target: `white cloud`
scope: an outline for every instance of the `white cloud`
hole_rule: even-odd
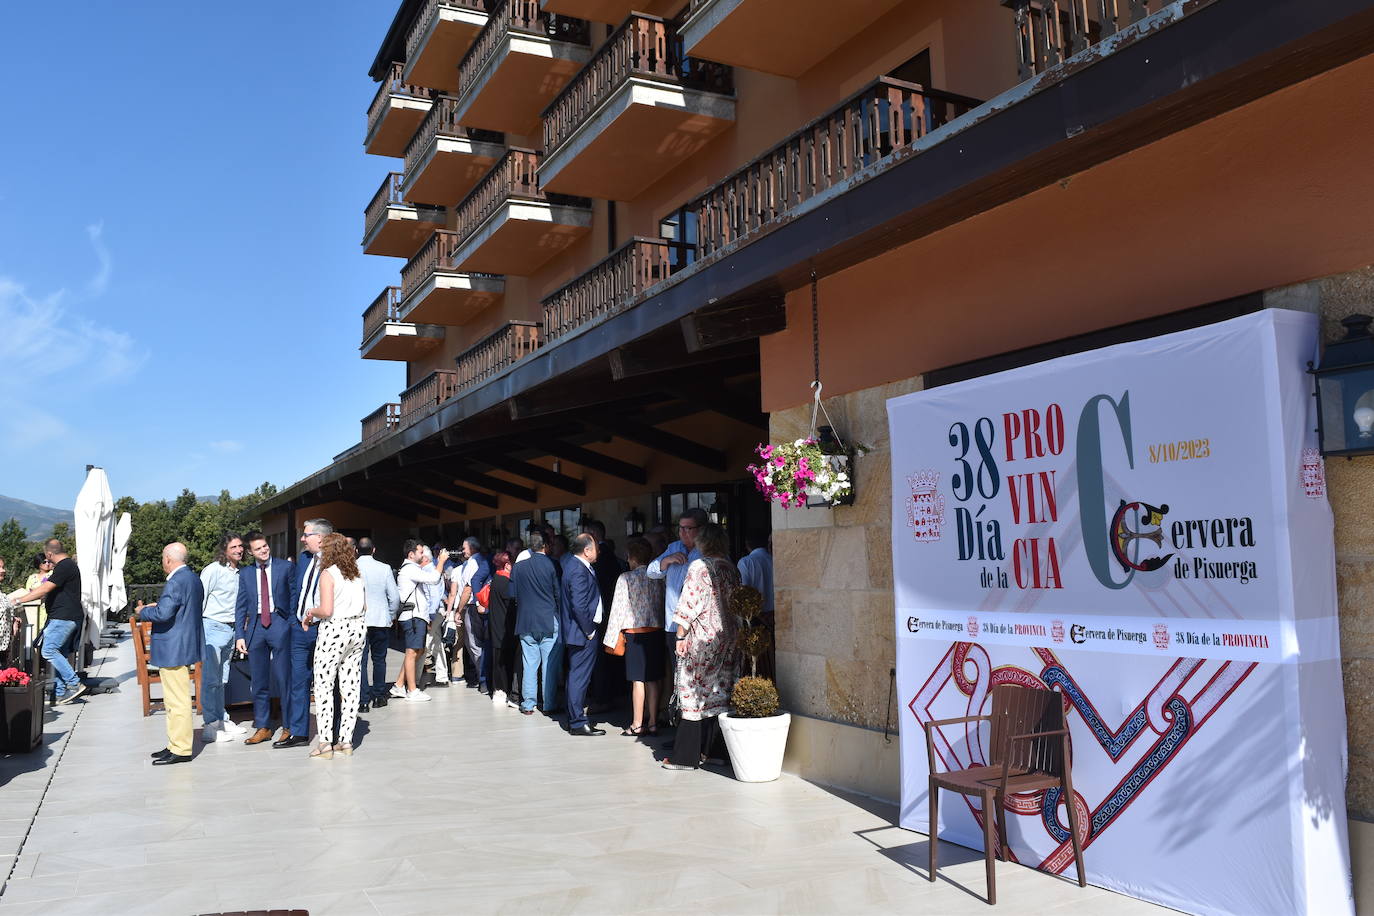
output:
[[[113,267],[113,260],[103,241],[103,221],[85,226],[98,262],[98,268],[96,273],[87,284],[86,290],[88,295],[95,297],[102,295],[108,287]]]
[[[225,453],[240,452],[244,447],[242,442],[235,440],[218,440],[209,443],[209,447],[215,451]]]
[[[143,362],[144,356],[130,336],[68,312],[63,304],[64,290],[39,299],[31,297],[21,284],[0,275],[0,327],[5,331],[0,337],[0,363],[10,384],[35,392],[48,379],[61,378],[67,389],[74,378],[86,384],[119,381],[131,376]]]

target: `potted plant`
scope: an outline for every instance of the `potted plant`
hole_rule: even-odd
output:
[[[41,744],[44,713],[42,682],[22,670],[13,667],[0,670],[0,698],[3,702],[3,712],[0,716],[0,723],[4,732],[4,749],[9,752],[28,753]]]
[[[768,500],[776,502],[785,509],[796,507],[850,505],[854,500],[852,469],[853,458],[868,451],[867,447],[856,443],[847,449],[837,438],[830,427],[820,427],[819,435],[780,444],[761,444],[755,448],[761,460],[760,464],[748,466],[758,489]]]
[[[747,586],[736,589],[731,601],[731,610],[741,621],[737,645],[749,659],[750,674],[737,680],[731,693],[730,712],[721,714],[718,720],[730,757],[736,780],[748,782],[772,781],[780,777],[791,715],[780,710],[778,690],[771,680],[757,675],[757,661],[772,645],[772,634],[758,617],[763,599],[757,590]]]

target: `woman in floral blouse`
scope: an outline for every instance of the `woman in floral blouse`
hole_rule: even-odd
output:
[[[739,584],[738,571],[728,558],[728,543],[723,527],[708,523],[698,534],[695,544],[702,557],[690,564],[674,617],[678,633],[676,687],[682,718],[676,737],[671,760],[662,765],[669,769],[694,769],[704,763],[714,737],[715,717],[728,710],[730,692],[740,673],[740,660],[736,646],[737,622],[729,610],[730,597]]]
[[[665,653],[663,636],[665,607],[664,582],[647,578],[647,566],[656,555],[645,538],[632,538],[625,547],[631,569],[618,577],[604,639],[605,646],[614,646],[623,630],[625,642],[624,654],[626,678],[632,685],[632,722],[621,734],[628,736],[658,736],[657,717],[661,679],[664,671]]]

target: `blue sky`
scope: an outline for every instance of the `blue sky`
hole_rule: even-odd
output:
[[[143,499],[172,498],[185,486],[199,493],[246,492],[266,479],[282,487],[316,470],[358,439],[360,418],[403,388],[404,364],[359,360],[360,314],[385,285],[396,283],[401,261],[361,254],[362,208],[395,161],[362,153],[366,109],[377,87],[366,74],[398,3],[356,0],[322,3],[242,2],[230,6],[181,2],[84,2],[64,5],[58,17],[49,4],[0,4],[0,30],[12,51],[0,163],[0,494],[70,508],[90,462],[106,467],[115,493]]]

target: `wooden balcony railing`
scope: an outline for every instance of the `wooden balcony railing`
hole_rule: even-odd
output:
[[[401,299],[407,298],[435,272],[441,270],[455,270],[453,256],[462,241],[456,233],[445,230],[436,230],[431,237],[412,258],[408,260],[401,273]]]
[[[465,242],[501,204],[512,198],[542,201],[569,206],[590,207],[590,199],[543,192],[538,184],[537,171],[542,159],[541,154],[527,149],[511,148],[478,182],[456,209],[455,220],[455,232]]]
[[[363,313],[363,332],[362,339],[365,343],[375,333],[387,323],[398,321],[398,309],[401,297],[399,288],[395,286],[388,286],[384,290]]]
[[[683,87],[733,95],[733,70],[730,66],[684,57],[675,25],[657,17],[634,13],[608,38],[543,113],[544,151],[553,152],[620,86],[633,76],[680,83]]]
[[[406,176],[412,176],[424,154],[436,137],[467,138],[478,141],[504,145],[505,139],[501,132],[467,127],[459,124],[456,115],[457,99],[440,95],[407,146],[404,156],[404,168]]]
[[[384,404],[361,421],[361,442],[364,446],[382,438],[394,431],[399,426],[400,410],[400,404],[393,402]]]
[[[981,104],[978,100],[884,77],[752,162],[686,206],[697,215],[698,257],[704,257],[778,220],[814,196],[852,178],[857,173],[907,147],[933,129]]]
[[[586,45],[590,43],[589,24],[584,20],[543,12],[540,8],[539,0],[496,0],[488,12],[488,21],[458,65],[458,91],[459,97],[472,86],[507,34],[516,31],[546,35],[557,41]]]
[[[478,12],[486,12],[486,0],[428,0],[422,12],[416,18],[407,36],[406,56],[408,60],[413,60],[424,38],[428,34],[432,24],[439,16],[440,7],[446,7],[471,10]]]
[[[406,84],[402,76],[404,63],[396,62],[391,65],[388,77],[382,80],[377,92],[372,101],[368,111],[367,134],[370,137],[386,110],[390,97],[394,95],[404,95],[425,99],[432,98],[434,92],[425,88]]]
[[[418,419],[429,409],[442,403],[454,395],[457,389],[457,381],[458,373],[454,370],[435,370],[401,393],[399,426],[404,427]]]
[[[1170,0],[1001,0],[1002,4],[1014,10],[1017,39],[1019,77],[1023,80],[1054,66],[1076,53],[1161,9]]]
[[[411,207],[418,210],[442,213],[443,207],[409,203],[403,199],[401,191],[404,175],[399,172],[390,172],[365,208],[365,236],[371,234],[376,226],[385,219],[389,208],[395,206]]]
[[[660,240],[633,238],[590,269],[543,300],[545,342],[559,337],[592,320],[621,311],[629,302],[670,275],[670,247]]]
[[[524,321],[511,321],[466,350],[455,358],[458,378],[457,385],[459,389],[479,384],[521,358],[535,351],[540,345],[540,323]]]

